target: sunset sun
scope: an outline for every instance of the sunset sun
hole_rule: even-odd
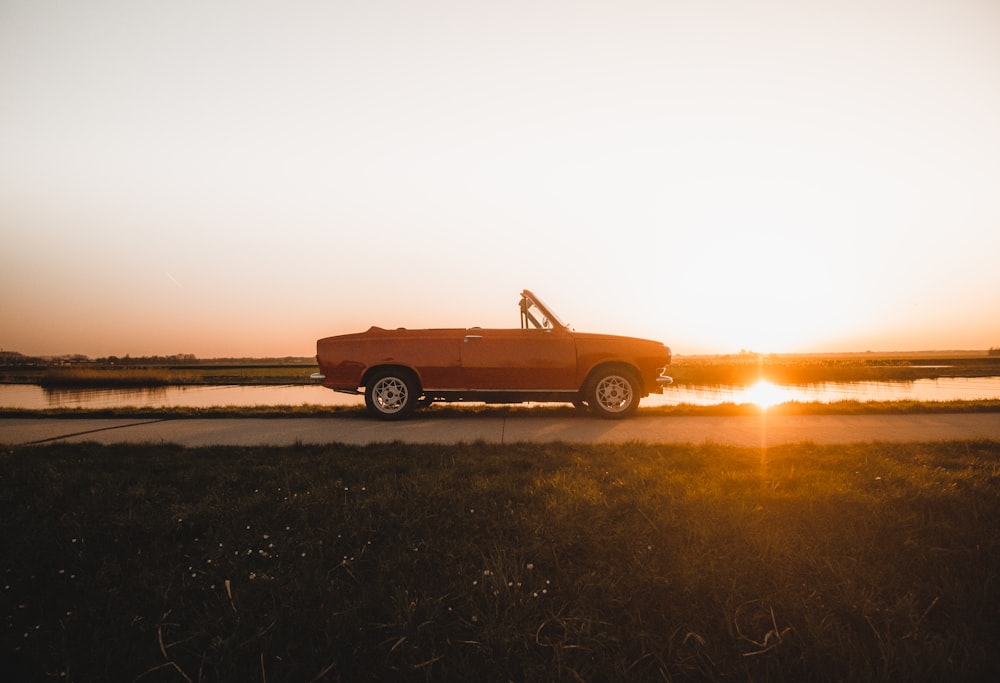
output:
[[[743,395],[745,402],[752,403],[763,409],[768,408],[788,400],[785,391],[780,387],[767,380],[761,380],[746,389]]]

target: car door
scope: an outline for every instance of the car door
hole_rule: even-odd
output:
[[[484,329],[470,328],[460,346],[462,370],[466,388],[472,390],[531,391],[576,390],[576,348],[572,334],[566,330],[548,329]]]

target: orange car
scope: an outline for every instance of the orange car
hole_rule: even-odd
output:
[[[520,329],[453,328],[416,330],[371,328],[365,332],[328,337],[317,341],[317,359],[320,372],[312,376],[333,390],[353,394],[364,393],[367,409],[379,418],[390,420],[407,417],[418,405],[438,401],[479,401],[492,403],[537,402],[570,402],[578,406],[586,405],[603,418],[620,418],[633,414],[641,398],[673,381],[664,373],[671,360],[671,349],[660,342],[628,337],[574,332],[531,292],[524,289],[520,302]]]

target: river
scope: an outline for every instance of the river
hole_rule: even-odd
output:
[[[0,408],[38,409],[57,408],[76,408],[97,409],[127,407],[223,407],[326,405],[363,405],[363,397],[337,393],[317,385],[255,386],[239,385],[209,386],[174,386],[146,389],[66,389],[50,390],[29,384],[0,385]],[[654,406],[688,404],[701,406],[728,403],[754,403],[765,406],[793,401],[830,403],[843,400],[874,401],[916,400],[931,401],[1000,399],[1000,377],[949,378],[885,382],[830,382],[805,385],[777,385],[765,381],[749,386],[673,386],[642,400],[642,406]]]

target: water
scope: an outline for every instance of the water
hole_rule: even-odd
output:
[[[754,403],[765,406],[794,401],[829,403],[847,400],[854,400],[863,402],[912,400],[919,401],[938,401],[1000,399],[1000,377],[983,377],[971,378],[949,377],[908,381],[880,382],[829,382],[804,385],[779,385],[764,381],[745,387],[700,387],[668,388],[662,395],[646,398],[641,405],[675,405],[683,403],[698,405],[715,405],[723,403]]]
[[[225,406],[246,407],[269,405],[296,406],[305,404],[329,406],[363,406],[363,397],[337,393],[317,385],[257,386],[232,385],[222,386],[175,386],[146,389],[70,389],[46,390],[34,384],[0,385],[0,408],[40,409],[51,408],[188,407],[204,408]],[[806,385],[776,385],[764,381],[748,387],[720,387],[670,387],[662,394],[651,395],[642,401],[643,406],[690,404],[703,406],[727,403],[754,403],[768,405],[791,401],[829,403],[843,400],[874,401],[912,400],[931,401],[1000,399],[1000,377],[960,378],[949,377],[901,382],[831,382]]]
[[[363,397],[341,394],[317,385],[250,386],[244,385],[200,386],[174,386],[140,389],[44,389],[35,385],[18,384],[14,385],[0,385],[0,407],[32,409],[57,408],[83,408],[92,409],[130,407],[185,407],[204,408],[228,406],[245,407],[272,405],[364,405]]]

